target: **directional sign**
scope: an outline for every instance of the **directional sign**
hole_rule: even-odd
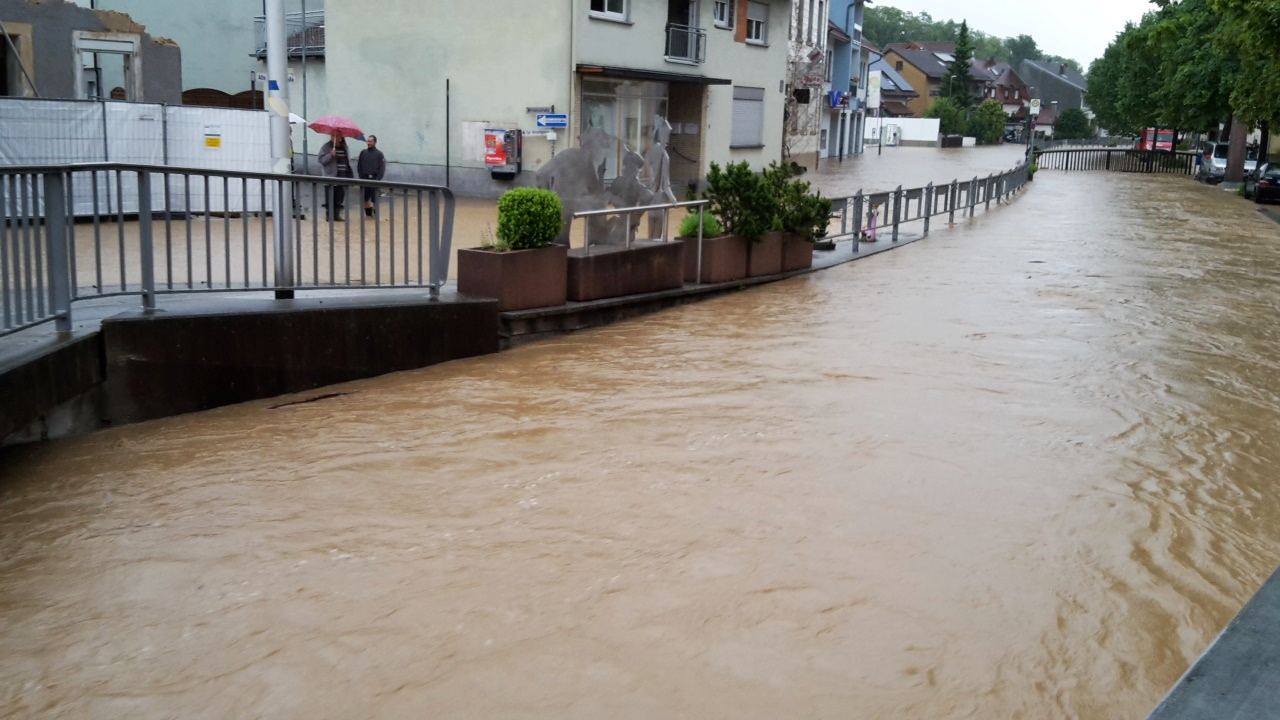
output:
[[[568,118],[567,114],[538,114],[536,121],[537,127],[542,128],[567,128],[568,122]]]

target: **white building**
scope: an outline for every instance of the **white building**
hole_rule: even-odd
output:
[[[598,126],[621,140],[607,162],[607,176],[615,174],[623,147],[643,153],[652,141],[656,117],[666,117],[673,127],[670,150],[673,187],[683,197],[687,183],[704,178],[711,164],[746,161],[757,170],[780,158],[785,91],[788,0],[572,0],[556,3],[531,3],[526,0],[383,0],[375,5],[357,0],[326,0],[326,68],[331,109],[377,134],[391,164],[388,177],[449,184],[463,194],[497,195],[513,184],[531,184],[531,175],[557,152],[573,145],[582,129]],[[523,174],[512,181],[492,179],[483,162],[485,128],[524,129]],[[567,126],[549,138],[538,124],[538,115],[566,115]]]
[[[797,0],[792,9],[792,18],[789,28],[787,66],[787,106],[784,145],[784,154],[788,160],[810,169],[815,168],[820,159],[828,156],[831,145],[830,106],[827,100],[831,85],[830,72],[834,65],[828,45],[828,0]]]

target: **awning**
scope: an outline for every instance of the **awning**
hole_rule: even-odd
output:
[[[586,76],[595,76],[663,82],[705,85],[732,85],[732,79],[715,78],[677,73],[633,69],[604,66],[578,64],[576,69],[579,74]]]

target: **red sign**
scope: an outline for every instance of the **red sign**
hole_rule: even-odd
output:
[[[506,165],[507,161],[506,150],[504,142],[505,136],[505,131],[500,129],[487,129],[485,132],[485,165]]]

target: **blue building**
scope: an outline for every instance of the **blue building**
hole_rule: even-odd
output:
[[[862,153],[866,113],[865,106],[868,57],[863,41],[863,25],[866,0],[831,0],[829,10],[827,64],[828,82],[831,90],[826,99],[828,114],[828,145],[822,154],[827,157],[838,157]]]

